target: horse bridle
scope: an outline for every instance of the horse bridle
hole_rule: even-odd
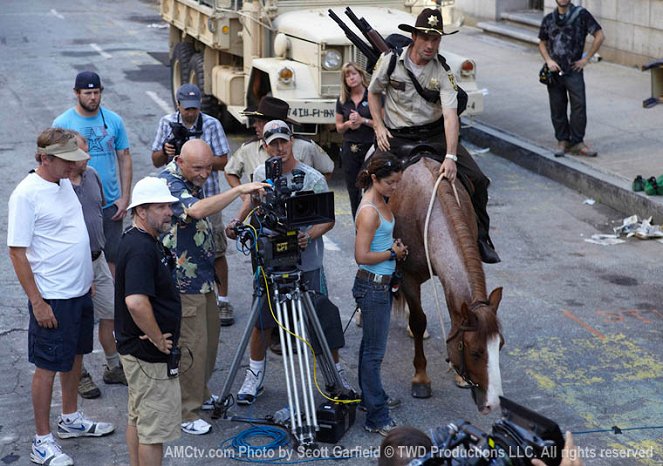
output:
[[[453,363],[449,357],[445,360],[452,365],[451,366],[456,373],[468,386],[473,391],[479,388],[478,384],[472,381],[467,372],[464,354],[464,350],[465,348],[463,334],[466,332],[478,331],[477,327],[467,325],[467,320],[463,320],[458,328],[447,338],[446,343],[448,345],[460,335],[460,340],[457,347],[460,355],[460,367],[458,367]],[[491,303],[481,300],[483,301],[477,301],[471,304],[469,310],[471,312],[475,312],[479,307],[488,305]]]

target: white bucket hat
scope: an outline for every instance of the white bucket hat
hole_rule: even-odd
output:
[[[179,199],[171,195],[165,179],[153,177],[145,177],[136,183],[132,193],[132,201],[127,210],[131,209],[143,204],[164,203],[170,203],[177,202]]]

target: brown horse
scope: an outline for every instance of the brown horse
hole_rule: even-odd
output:
[[[459,206],[450,183],[443,179],[439,186],[429,225],[429,249],[433,272],[438,276],[443,287],[451,322],[451,328],[446,342],[449,361],[456,371],[472,389],[473,398],[479,410],[485,414],[498,407],[502,391],[499,364],[499,351],[503,343],[496,311],[502,296],[502,288],[497,288],[487,297],[485,277],[477,245],[477,228],[475,216],[469,195],[460,182],[456,181]],[[410,310],[409,325],[414,335],[415,354],[414,359],[415,374],[412,380],[412,396],[420,398],[431,397],[431,382],[426,372],[426,359],[423,346],[423,336],[428,322],[420,300],[421,284],[430,279],[424,248],[424,228],[428,206],[437,177],[438,162],[423,158],[406,169],[400,182],[398,194],[390,199],[389,203],[396,217],[395,238],[401,238],[408,245],[409,253],[407,260],[399,265],[404,277],[401,289]]]

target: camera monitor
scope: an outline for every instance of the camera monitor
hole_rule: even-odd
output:
[[[292,227],[312,225],[331,222],[335,221],[333,192],[315,193],[311,191],[301,191],[286,199],[286,213],[287,225]]]

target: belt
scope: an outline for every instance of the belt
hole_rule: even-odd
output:
[[[357,278],[364,279],[376,283],[384,285],[391,283],[391,275],[385,275],[375,274],[363,269],[359,269],[356,275]]]
[[[442,118],[434,122],[422,125],[408,127],[396,128],[388,128],[391,133],[395,136],[400,135],[402,136],[413,135],[439,134],[440,128],[444,131],[444,122],[443,118]]]
[[[91,255],[92,259],[93,262],[97,260],[101,255],[103,251],[104,250],[100,250],[98,251],[92,251]]]

